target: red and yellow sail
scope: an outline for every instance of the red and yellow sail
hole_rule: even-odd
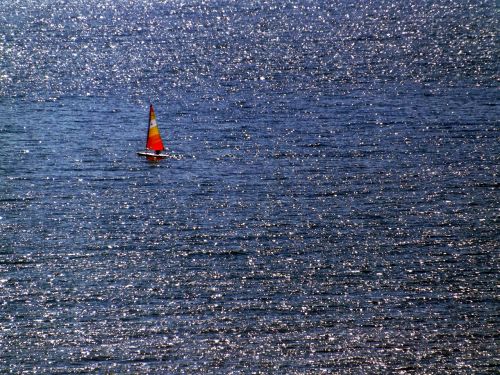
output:
[[[150,105],[149,124],[146,146],[147,150],[148,149],[156,151],[162,151],[165,149],[161,138],[155,115],[154,110],[152,105]]]

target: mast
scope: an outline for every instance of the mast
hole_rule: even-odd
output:
[[[148,121],[147,125],[146,140],[146,150],[147,148],[148,143],[149,135],[151,120],[151,116],[153,108],[152,104],[150,102],[150,107]]]

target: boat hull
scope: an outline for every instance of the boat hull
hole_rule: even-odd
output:
[[[162,153],[158,154],[154,152],[140,151],[142,152],[137,152],[137,155],[147,157],[148,159],[150,158],[154,160],[164,159],[167,158],[171,158],[172,156],[168,154]]]

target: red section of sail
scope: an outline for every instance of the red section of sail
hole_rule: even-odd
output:
[[[158,135],[159,136],[151,137],[153,136],[148,137],[148,141],[146,147],[148,149],[156,151],[162,151],[165,149],[164,148],[161,137]]]
[[[160,135],[158,126],[157,125],[155,113],[152,105],[150,105],[149,123],[147,140],[146,144],[146,148],[156,151],[162,151],[165,149]]]

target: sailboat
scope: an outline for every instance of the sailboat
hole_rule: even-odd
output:
[[[146,157],[150,160],[154,161],[170,157],[172,157],[171,155],[164,153],[165,148],[160,134],[156,119],[156,116],[152,104],[150,104],[149,118],[147,135],[146,146],[146,150],[137,152],[137,155]]]

